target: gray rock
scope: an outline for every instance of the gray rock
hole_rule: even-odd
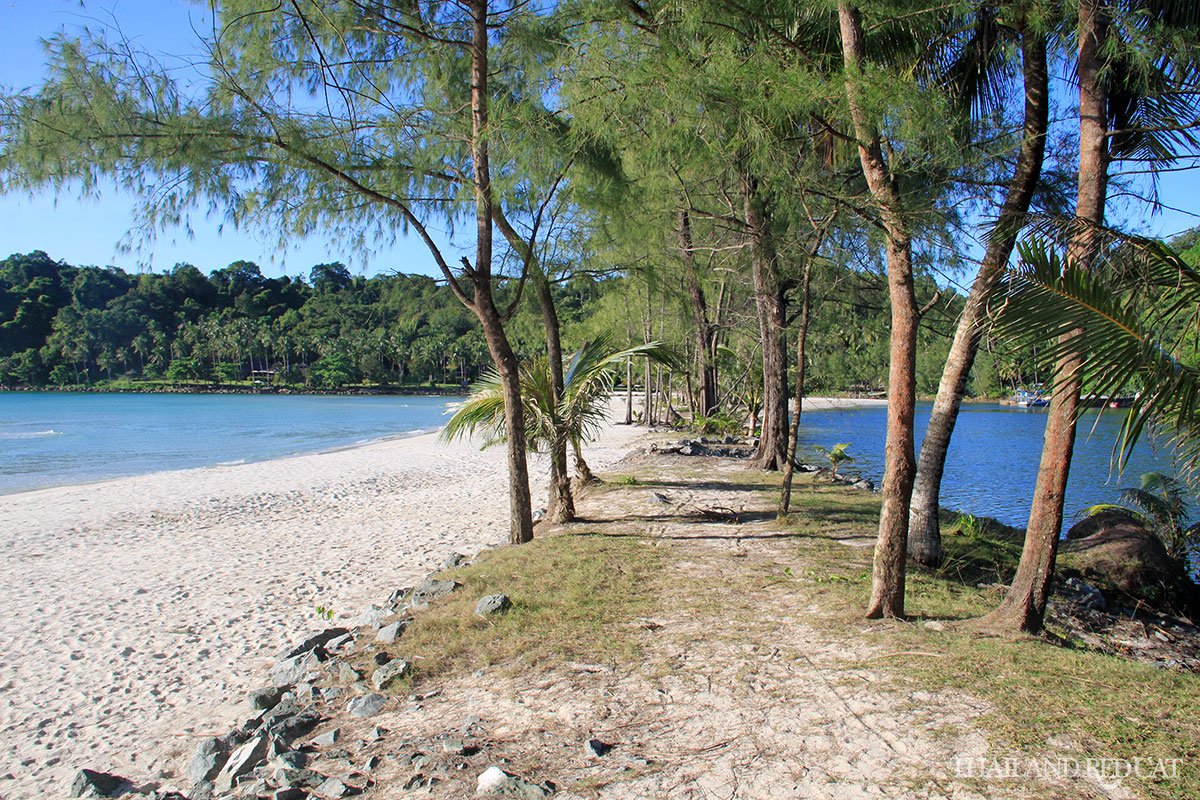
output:
[[[270,676],[273,686],[284,687],[297,684],[303,682],[307,677],[318,674],[324,659],[324,649],[317,649],[296,655],[282,660],[275,665]]]
[[[404,678],[411,673],[411,665],[403,659],[395,659],[377,668],[372,675],[372,683],[376,690],[383,691],[395,682]]]
[[[214,781],[214,791],[218,794],[230,792],[238,778],[248,773],[266,758],[270,739],[266,734],[259,734],[234,751]]]
[[[286,769],[301,769],[308,763],[308,756],[302,751],[297,750],[280,753],[275,759],[275,766]]]
[[[389,607],[394,607],[400,604],[405,598],[412,591],[412,587],[403,587],[395,590],[389,595],[387,602]]]
[[[115,797],[131,789],[133,784],[128,779],[114,774],[100,772],[84,768],[78,772],[71,786],[70,796],[77,798],[102,798]]]
[[[336,680],[343,683],[352,683],[360,679],[362,675],[360,672],[352,667],[345,661],[339,659],[332,662],[329,667],[329,674]]]
[[[350,633],[346,628],[334,627],[313,634],[283,653],[279,660],[286,660],[325,646],[335,640]]]
[[[492,797],[499,796],[519,798],[521,800],[540,800],[550,795],[553,791],[547,787],[534,784],[516,776],[506,772],[497,766],[491,766],[477,777],[476,797]]]
[[[349,792],[349,788],[339,779],[331,777],[322,782],[313,792],[319,797],[333,800],[346,796]]]
[[[275,789],[269,796],[273,800],[305,800],[308,796],[307,792],[302,789],[293,787]]]
[[[335,652],[347,645],[353,643],[354,637],[352,633],[346,633],[329,641],[324,647],[329,652]]]
[[[445,752],[454,755],[465,755],[470,748],[460,739],[454,738],[448,738],[442,741],[442,747]]]
[[[387,698],[378,694],[368,694],[363,696],[357,697],[350,701],[347,707],[348,713],[354,717],[370,717],[380,712],[387,703]]]
[[[420,609],[427,608],[430,602],[448,595],[460,588],[462,584],[451,580],[442,580],[434,578],[427,578],[413,590],[410,600],[413,608]]]
[[[864,479],[860,479],[851,484],[851,488],[866,491],[874,491],[874,485],[871,481]]]
[[[395,642],[403,633],[409,624],[411,620],[407,619],[401,619],[384,626],[377,631],[376,641],[383,644],[389,644]]]
[[[323,717],[315,708],[309,707],[298,708],[294,707],[288,713],[280,715],[264,722],[264,730],[272,736],[282,740],[287,743],[307,734],[323,721]]]
[[[343,695],[346,691],[341,687],[323,687],[320,691],[321,699],[326,702],[333,702]]]
[[[334,745],[339,739],[341,733],[340,728],[335,727],[316,737],[312,741],[313,745],[324,746]]]
[[[248,696],[252,708],[259,710],[269,710],[275,707],[279,703],[285,692],[289,690],[290,686],[278,686],[268,687],[252,691]]]
[[[442,562],[441,567],[444,570],[454,569],[464,564],[467,559],[463,554],[457,553],[452,553]]]
[[[502,613],[508,610],[512,607],[512,603],[509,597],[505,594],[495,594],[482,597],[478,602],[475,608],[475,614],[482,617],[486,617],[490,615]]]
[[[325,776],[311,769],[277,766],[271,771],[270,778],[279,787],[310,789],[321,784],[325,780]]]
[[[389,612],[379,606],[371,605],[359,616],[355,622],[356,627],[375,628],[381,627],[388,616]]]
[[[189,800],[212,800],[214,787],[211,781],[196,783],[188,793]]]
[[[213,781],[219,773],[228,758],[228,745],[221,739],[213,737],[205,739],[198,743],[193,756],[186,769],[185,774],[188,780],[194,784]]]

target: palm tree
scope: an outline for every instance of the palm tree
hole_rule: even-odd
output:
[[[1098,504],[1085,509],[1084,514],[1088,516],[1107,510],[1121,510],[1131,515],[1154,533],[1160,540],[1170,555],[1189,564],[1200,554],[1200,522],[1190,524],[1192,509],[1188,501],[1188,490],[1182,481],[1158,472],[1148,472],[1141,475],[1139,487],[1128,487],[1121,490],[1120,500],[1127,505],[1109,504]]]
[[[603,335],[582,345],[571,358],[564,371],[562,391],[558,393],[554,376],[545,358],[523,363],[519,371],[527,447],[536,451],[573,447],[581,474],[586,477],[590,472],[582,458],[581,444],[596,437],[607,416],[606,400],[614,385],[619,367],[623,367],[627,359],[638,356],[673,367],[678,366],[674,354],[658,341],[617,350],[610,335]],[[502,388],[499,377],[493,369],[477,382],[467,400],[459,406],[442,431],[441,437],[448,441],[482,432],[484,448],[507,440]]]
[[[1195,480],[1200,473],[1200,369],[1180,363],[1172,343],[1162,340],[1160,331],[1171,331],[1179,320],[1193,320],[1200,303],[1200,273],[1159,241],[1128,238],[1105,251],[1113,269],[1095,271],[1091,260],[1078,261],[1071,252],[1063,259],[1046,240],[1034,239],[1020,244],[1021,267],[1001,292],[996,333],[1018,339],[1031,338],[1044,343],[1052,359],[1073,364],[1065,377],[1076,403],[1066,407],[1059,435],[1070,434],[1065,453],[1068,466],[1077,420],[1083,410],[1077,399],[1085,379],[1098,397],[1136,392],[1134,404],[1123,422],[1113,455],[1122,467],[1138,438],[1151,425],[1170,434],[1184,465],[1184,478]],[[1003,604],[983,621],[984,627],[1037,631],[1041,626],[1057,551],[1063,500],[1061,486],[1054,497],[1036,497],[1018,571]],[[1051,528],[1036,525],[1037,503],[1057,502],[1058,523]],[[1048,469],[1045,452],[1039,474],[1039,494]],[[1048,421],[1047,448],[1052,447],[1051,434]]]

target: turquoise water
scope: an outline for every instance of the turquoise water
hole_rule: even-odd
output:
[[[942,506],[997,519],[1009,525],[1025,527],[1040,458],[1046,411],[983,403],[964,405],[951,441],[941,495]],[[1138,485],[1142,472],[1157,471],[1173,474],[1171,459],[1144,441],[1137,446],[1123,476],[1112,473],[1112,448],[1125,410],[1107,410],[1102,414],[1088,412],[1078,429],[1065,506],[1065,528],[1077,520],[1082,509],[1096,503],[1117,501],[1121,487]],[[840,442],[851,442],[848,452],[857,459],[843,471],[863,475],[878,484],[882,475],[886,420],[884,407],[803,412],[800,459],[823,464],[811,445],[829,447]],[[918,447],[927,426],[931,405],[924,402],[917,407]]]
[[[408,396],[382,397],[156,394],[90,394],[14,392],[0,394],[0,494],[167,470],[257,461],[348,446],[377,439],[437,429],[444,423],[446,407],[461,398]]]
[[[320,451],[441,427],[446,407],[459,397],[352,397],[334,396],[0,393],[0,494],[165,470],[265,460],[293,454]],[[950,451],[942,495],[943,505],[1022,527],[1026,522],[1040,454],[1046,412],[991,404],[969,404],[963,408]],[[1142,443],[1124,477],[1110,474],[1111,445],[1119,422],[1118,412],[1104,412],[1090,437],[1094,414],[1081,424],[1067,497],[1068,521],[1089,504],[1116,501],[1120,487],[1137,484],[1140,473],[1153,469],[1171,472],[1170,461]],[[856,461],[845,468],[877,482],[881,478],[886,423],[885,408],[870,408],[804,412],[800,457],[814,462],[819,459],[810,446],[849,442]],[[930,404],[918,407],[918,435],[923,435]]]

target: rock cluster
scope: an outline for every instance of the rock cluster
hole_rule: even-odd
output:
[[[377,781],[373,775],[385,758],[412,771],[402,789],[429,789],[455,772],[473,767],[468,759],[481,751],[463,739],[478,731],[479,718],[469,719],[460,731],[428,741],[390,743],[389,732],[376,725],[363,741],[343,742],[342,729],[330,720],[335,717],[371,718],[399,701],[392,693],[413,672],[409,661],[377,651],[369,677],[350,664],[365,661],[361,650],[400,641],[414,614],[461,588],[461,584],[434,574],[415,587],[394,590],[385,603],[369,607],[350,628],[332,627],[313,633],[281,653],[268,675],[269,685],[249,693],[250,717],[228,733],[199,741],[184,771],[187,793],[155,784],[141,787],[121,776],[83,768],[76,776],[69,796],[87,798],[140,797],[158,800],[327,800],[368,794]],[[554,791],[552,785],[531,783],[498,767],[480,764],[480,794],[543,799]],[[475,612],[483,618],[503,613],[513,606],[507,594],[480,597]],[[445,560],[443,570],[461,566],[466,558],[456,553]],[[419,702],[439,694],[435,691],[409,697],[409,702]]]

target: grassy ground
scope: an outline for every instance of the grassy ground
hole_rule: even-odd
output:
[[[554,674],[575,664],[625,665],[650,682],[693,678],[711,667],[687,659],[694,652],[746,653],[746,669],[735,674],[770,695],[769,672],[758,668],[755,654],[773,651],[807,663],[833,690],[867,678],[904,708],[948,694],[978,700],[984,710],[971,718],[949,720],[946,737],[977,729],[986,738],[988,758],[1039,757],[1049,752],[1085,759],[1177,759],[1175,776],[1146,769],[1119,782],[1136,797],[1200,798],[1200,676],[1163,670],[1087,650],[1061,637],[1003,639],[976,635],[963,622],[995,607],[1020,551],[1009,530],[947,516],[947,562],[938,572],[910,571],[907,598],[909,622],[870,623],[860,617],[867,597],[878,500],[874,495],[802,478],[792,515],[784,522],[772,520],[776,477],[745,470],[715,478],[712,469],[687,458],[640,464],[611,476],[580,505],[591,518],[542,535],[530,545],[490,551],[472,565],[446,573],[466,588],[422,615],[393,650],[415,663],[412,692],[483,669],[498,675]],[[779,638],[790,627],[816,630],[831,657],[815,661]],[[486,622],[471,613],[479,595],[505,591],[516,601],[512,612]],[[1017,781],[1014,797],[1105,797],[1096,787],[1066,794],[1052,781],[1044,791]],[[661,618],[685,622],[671,649],[649,635]],[[944,768],[908,777],[917,786],[937,785],[945,776]],[[996,782],[964,780],[957,783],[992,797]]]

